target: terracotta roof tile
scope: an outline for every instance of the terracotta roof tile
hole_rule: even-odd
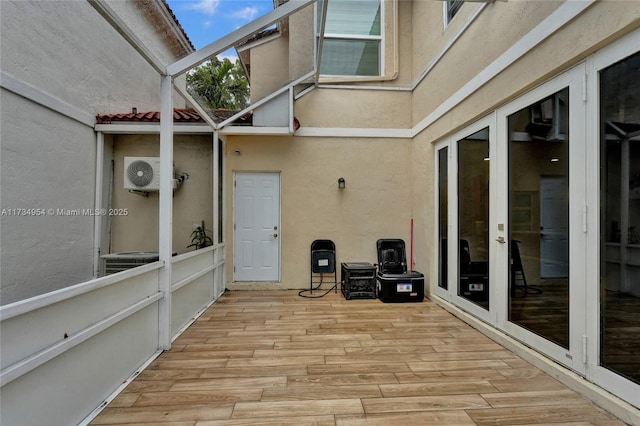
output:
[[[147,123],[149,122],[156,123],[160,121],[160,112],[155,111],[149,112],[139,112],[108,114],[99,114],[96,116],[97,124],[111,124],[115,122],[140,123]],[[173,115],[174,123],[206,123],[196,110],[190,109],[174,109]],[[211,117],[217,124],[229,118],[239,111],[223,109],[218,109],[209,111]],[[234,124],[241,125],[250,125],[252,122],[252,113],[250,112],[235,120]]]

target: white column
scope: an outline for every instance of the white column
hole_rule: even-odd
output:
[[[219,214],[219,206],[220,208],[219,198],[220,190],[219,192],[220,181],[219,177],[220,173],[219,160],[219,135],[217,130],[214,130],[213,135],[212,147],[213,151],[213,164],[212,166],[213,174],[213,236],[214,244],[217,245],[220,240],[220,232],[218,224],[220,219]]]
[[[100,257],[102,229],[102,224],[103,216],[101,210],[103,207],[102,203],[103,191],[103,174],[104,152],[104,134],[101,132],[96,132],[96,163],[95,186],[95,195],[94,208],[96,213],[94,217],[94,278],[97,278],[99,274],[101,261]]]
[[[171,76],[163,76],[161,87],[160,147],[160,183],[159,206],[159,259],[164,262],[164,266],[159,270],[159,292],[163,293],[163,297],[159,302],[159,348],[166,350],[171,349],[171,306],[172,302],[171,295],[172,226],[173,192],[173,119],[172,80]]]

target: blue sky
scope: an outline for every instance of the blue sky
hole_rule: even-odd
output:
[[[166,0],[195,47],[199,49],[231,32],[273,9],[273,0]],[[231,49],[219,55],[219,57],[235,57],[235,50]]]

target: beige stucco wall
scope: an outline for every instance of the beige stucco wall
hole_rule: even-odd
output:
[[[295,117],[299,119],[302,126],[311,127],[377,128],[409,128],[411,123],[411,92],[384,92],[380,91],[318,88],[298,100],[294,106]]]
[[[304,218],[308,214],[324,216],[328,210],[299,207],[315,203],[308,181],[298,177],[291,187],[288,179],[318,169],[317,175],[326,183],[329,209],[339,213],[352,188],[347,175],[347,191],[340,193],[335,187],[346,158],[353,158],[352,149],[366,146],[365,158],[389,158],[388,153],[406,145],[406,164],[396,166],[408,180],[396,188],[402,199],[410,200],[410,213],[400,218],[371,215],[378,223],[358,224],[354,227],[332,224],[326,229],[341,229],[337,242],[339,262],[345,249],[363,257],[375,258],[374,243],[363,250],[356,249],[362,229],[379,230],[405,223],[400,232],[408,236],[409,219],[414,218],[414,268],[425,273],[433,286],[437,267],[433,264],[435,212],[433,143],[460,129],[582,60],[594,51],[639,26],[640,9],[631,7],[632,2],[597,2],[584,13],[496,76],[409,141],[376,139],[308,138],[230,138],[228,150],[241,149],[242,157],[227,157],[229,178],[235,170],[258,170],[281,171],[283,194],[282,214],[283,286],[292,286],[292,280],[308,282],[308,245],[315,238],[333,238],[330,234],[315,234]],[[421,1],[399,1],[398,6],[399,74],[396,80],[384,84],[402,86],[413,82],[440,53],[477,9],[484,6],[483,11],[413,92],[336,89],[318,88],[295,102],[295,114],[303,127],[410,129],[431,113],[559,7],[562,1],[526,1],[496,2],[488,4],[467,3],[447,28],[442,27],[442,3]],[[328,153],[316,150],[313,146],[321,146],[342,153],[323,167],[318,165]],[[347,210],[340,223],[347,223],[358,213]],[[304,237],[302,242],[287,233],[290,223],[294,225],[295,237]],[[372,182],[385,178],[377,171],[369,176]],[[232,198],[228,198],[229,217],[232,217]]]
[[[255,47],[251,49],[251,66],[252,70],[268,70],[268,72],[252,72],[251,77],[251,102],[255,102],[283,87],[289,80],[289,67],[288,56],[289,50],[288,43],[288,39],[284,37],[279,37],[275,39]]]
[[[147,198],[124,189],[124,157],[150,157],[159,156],[159,137],[155,135],[120,135],[113,137],[113,167],[114,173],[113,182],[112,207],[117,210],[127,209],[129,214],[111,217],[111,253],[127,251],[158,251],[158,213],[159,193],[151,192]],[[191,243],[191,235],[194,223],[204,221],[206,230],[213,230],[212,136],[174,135],[174,160],[176,176],[183,172],[189,173],[189,178],[174,192],[173,203],[173,251],[180,254],[194,249],[186,247]]]
[[[422,260],[432,261],[435,257],[434,242],[436,207],[434,189],[434,143],[491,112],[522,94],[583,60],[598,49],[640,26],[640,9],[632,6],[634,2],[597,2],[588,10],[506,69],[437,120],[414,138],[412,143],[413,207],[416,229],[421,226],[425,232],[418,232],[415,247],[418,262],[415,268],[420,269]],[[559,2],[527,1],[523,2],[494,3],[488,6],[474,23],[413,93],[413,124],[417,123],[457,91],[461,87],[557,8]],[[422,56],[423,63],[434,52],[417,42],[414,35],[415,60]],[[433,7],[426,2],[414,2],[414,17],[423,16],[425,10]],[[431,289],[435,287],[437,269],[435,264],[422,269],[429,271]],[[478,5],[466,4],[460,12],[470,11]],[[503,26],[503,22],[517,22],[522,25]],[[418,34],[420,30],[418,25],[414,25],[414,33]],[[485,31],[499,26],[501,31]],[[420,72],[416,65],[414,73]],[[424,38],[426,34],[416,37]]]
[[[231,283],[233,275],[232,262],[227,262],[227,279],[231,288],[307,288],[309,283],[310,244],[317,239],[332,239],[336,245],[337,262],[377,262],[375,245],[378,238],[403,238],[409,249],[411,207],[410,140],[279,137],[228,137],[226,146],[228,188],[233,188],[233,174],[238,171],[268,171],[281,173],[281,283]],[[227,193],[227,241],[228,259],[232,259],[233,247],[233,193]],[[339,191],[337,183],[339,177],[346,179],[346,189]],[[234,150],[240,150],[241,155],[235,155]]]
[[[510,66],[425,130],[432,141],[456,130],[511,100],[581,61],[587,56],[606,44],[640,26],[640,9],[632,6],[634,2],[597,2],[580,16]],[[451,96],[472,78],[557,8],[559,2],[531,1],[505,3],[497,2],[488,6],[443,59],[413,92],[413,124],[418,122]],[[497,27],[501,22],[519,22],[523,25],[501,26],[501,31],[491,32],[484,29]],[[451,72],[452,68],[461,72]]]

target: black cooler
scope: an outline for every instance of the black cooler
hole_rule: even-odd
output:
[[[406,254],[404,241],[400,239],[381,239],[377,241],[378,269],[376,280],[376,294],[379,299],[384,302],[422,302],[424,298],[424,275],[416,271],[407,271]]]

